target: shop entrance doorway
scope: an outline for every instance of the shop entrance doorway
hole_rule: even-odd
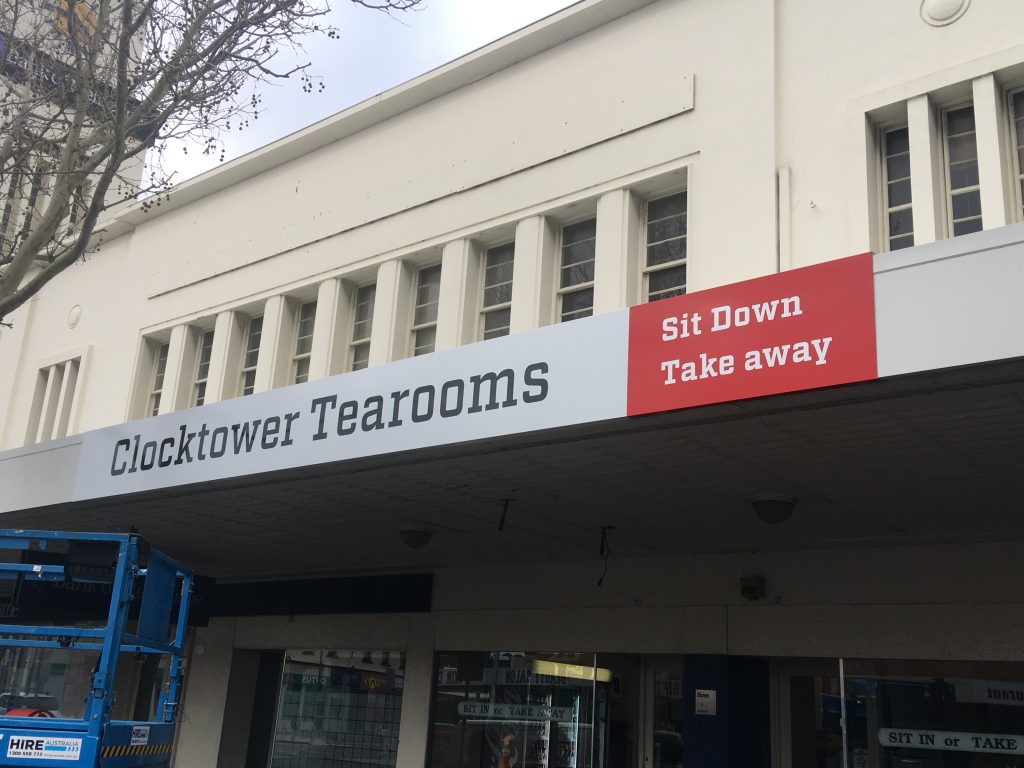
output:
[[[500,652],[455,652],[438,654],[429,768],[680,768],[682,755],[682,658],[611,654]]]

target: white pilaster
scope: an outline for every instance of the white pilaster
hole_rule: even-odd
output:
[[[232,398],[238,395],[240,391],[239,375],[245,322],[247,318],[239,313],[229,310],[217,314],[205,400],[205,405]]]
[[[431,615],[415,616],[410,619],[406,649],[406,668],[401,710],[400,735],[396,759],[396,768],[422,768],[426,761],[431,729],[431,693],[433,689],[433,670],[434,636]]]
[[[290,365],[294,352],[295,303],[286,296],[278,295],[267,299],[264,306],[263,321],[254,387],[254,392],[261,392],[287,385],[290,377]]]
[[[639,263],[641,213],[639,200],[628,189],[617,189],[604,194],[598,199],[595,252],[594,315],[635,304],[639,298],[638,280],[640,272]]]
[[[445,244],[443,251],[435,350],[450,349],[476,340],[476,329],[479,303],[480,259],[479,251],[471,240],[461,239]]]
[[[409,353],[412,292],[412,271],[406,263],[397,259],[381,263],[378,270],[369,357],[370,367],[406,357]]]
[[[323,281],[318,287],[317,301],[310,359],[309,380],[324,378],[343,371],[346,340],[344,324],[351,310],[350,301],[350,292],[343,281],[335,278]]]
[[[125,416],[126,421],[143,418],[150,415],[147,412],[148,399],[154,375],[154,358],[152,341],[145,337],[140,337],[136,357],[137,361],[133,373]],[[39,435],[29,435],[26,440],[33,442],[37,441]],[[41,426],[42,418],[37,422]],[[31,421],[36,422],[35,415]]]
[[[195,365],[198,334],[195,328],[188,325],[179,325],[171,329],[162,393],[158,413],[163,414],[187,407]]]
[[[196,629],[188,670],[188,684],[185,688],[181,709],[189,716],[181,718],[175,747],[173,764],[193,768],[217,768],[222,728],[225,716],[235,628],[235,619],[212,619],[209,626]]]
[[[555,280],[557,248],[557,231],[544,216],[535,216],[520,221],[516,227],[510,331],[514,333],[553,323],[555,296]]]
[[[988,229],[1006,225],[1011,221],[1009,210],[1011,195],[1008,168],[1003,158],[1006,138],[1006,123],[1004,115],[1003,94],[992,73],[974,79],[972,85],[978,155],[979,178],[983,228]]]
[[[945,236],[945,220],[944,207],[945,183],[941,164],[943,155],[935,110],[928,96],[923,94],[907,101],[908,131],[910,149],[911,189],[915,246],[932,242]],[[881,243],[883,249],[888,250],[888,243]],[[883,212],[885,207],[883,190]]]

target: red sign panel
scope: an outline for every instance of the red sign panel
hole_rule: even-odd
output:
[[[877,375],[872,260],[871,254],[864,254],[630,308],[629,326],[627,413],[631,416],[874,379]]]

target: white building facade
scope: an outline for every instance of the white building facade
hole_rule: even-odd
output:
[[[194,632],[176,766],[582,768],[708,766],[1024,765],[1024,529],[1019,520],[1024,446],[1024,8],[1011,0],[837,4],[795,0],[589,0],[179,187],[161,207],[124,209],[105,224],[101,248],[50,284],[0,328],[0,504],[7,527],[138,530],[211,580]],[[774,524],[758,517],[751,503],[786,498]]]

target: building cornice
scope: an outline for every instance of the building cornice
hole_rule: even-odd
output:
[[[107,240],[126,234],[145,221],[183,207],[400,115],[492,75],[654,3],[657,0],[582,0],[575,4],[419,76],[369,98],[342,111],[173,187],[169,199],[160,206],[143,210],[141,201],[120,209],[98,226]]]

